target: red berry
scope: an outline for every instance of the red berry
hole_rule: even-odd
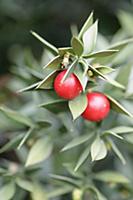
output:
[[[78,79],[73,73],[63,82],[62,81],[63,78],[67,70],[63,70],[63,71],[59,73],[55,79],[54,84],[54,88],[57,94],[61,97],[65,99],[69,99],[68,100],[72,99],[76,97],[81,93],[83,89],[82,90],[82,85],[80,83]]]
[[[91,92],[93,93],[89,93],[87,94],[88,104],[86,110],[83,112],[82,117],[90,121],[96,121],[96,122],[101,120],[105,118],[108,114],[110,110],[110,103],[106,96],[104,94],[97,92]]]

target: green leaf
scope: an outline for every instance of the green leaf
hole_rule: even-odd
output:
[[[111,64],[116,57],[119,53],[122,49],[123,51],[123,48],[127,47],[125,46],[133,42],[133,38],[129,38],[131,39],[127,39],[112,45],[107,49],[110,50],[117,49],[119,52],[115,54],[111,55],[107,57],[101,57],[100,59],[100,57],[93,60],[93,63],[97,63],[105,65],[107,64]]]
[[[112,85],[121,89],[125,90],[125,87],[116,81],[111,79],[105,75],[101,73],[101,72],[91,65],[89,65],[90,69],[96,74],[106,81]]]
[[[0,149],[0,154],[4,152],[8,151],[17,147],[21,140],[23,136],[24,135],[18,135],[13,138],[1,148]]]
[[[104,57],[110,56],[116,53],[118,53],[119,50],[114,50],[116,49],[112,50],[114,49],[110,50],[105,50],[97,52],[91,53],[93,54],[83,55],[84,58],[92,58],[95,57],[93,58],[97,57],[95,58]]]
[[[112,141],[109,137],[108,140],[114,152],[125,166],[126,162],[126,161],[122,154],[116,145],[113,141],[113,139]]]
[[[74,120],[82,114],[85,110],[87,106],[88,102],[86,94],[80,94],[80,95],[72,100],[69,101],[69,107],[73,117],[73,121]]]
[[[68,110],[68,108],[67,101],[63,99],[60,99],[56,100],[52,100],[54,101],[44,103],[39,105],[39,107],[42,107],[52,112],[52,113],[56,113],[56,114],[61,112],[65,112],[63,111]]]
[[[15,184],[11,182],[11,183],[6,184],[2,187],[0,189],[0,199],[3,200],[9,200],[13,198],[15,191]]]
[[[115,127],[111,129],[105,131],[108,131],[106,132],[110,131],[114,132],[118,134],[131,133],[133,132],[133,127],[123,126],[117,126],[119,127]]]
[[[77,77],[81,84],[83,89],[84,92],[87,84],[88,78],[87,72],[88,68],[85,68],[87,66],[84,67],[83,64],[84,63],[78,63],[76,69],[75,67],[74,73]],[[83,67],[84,69],[83,71]]]
[[[16,184],[21,188],[27,191],[32,192],[33,190],[33,183],[29,181],[18,177],[17,179],[16,177]]]
[[[108,131],[103,131],[105,132],[101,135],[104,136],[109,135],[109,134],[114,136],[120,139],[125,139],[123,137],[114,132],[110,130],[106,130]]]
[[[93,134],[85,134],[87,135],[79,136],[75,138],[66,145],[61,151],[65,151],[77,146],[84,143],[92,138]]]
[[[74,178],[70,178],[65,176],[55,175],[56,174],[51,174],[50,176],[51,178],[56,180],[60,182],[66,183],[75,187],[75,186],[78,187],[79,187],[79,186],[81,182],[81,181],[76,179],[76,181]]]
[[[38,82],[26,87],[19,90],[18,89],[18,93],[20,93],[34,90],[41,82],[40,80],[39,82]]]
[[[71,73],[73,73],[74,70],[77,64],[78,60],[79,59],[75,59],[71,64],[67,70],[62,80],[63,83],[68,77],[69,77]]]
[[[36,88],[37,89],[52,89],[53,87],[54,81],[59,72],[60,71],[55,71],[51,72],[46,78],[45,76],[45,79],[40,82]]]
[[[48,64],[43,67],[43,69],[47,69],[46,68],[53,70],[53,71],[58,70],[62,67],[61,66],[62,58],[59,56],[57,56],[53,58]]]
[[[74,53],[79,57],[82,55],[83,51],[83,46],[82,42],[76,37],[74,35],[71,41],[71,43]]]
[[[30,152],[29,152],[27,160],[25,165],[27,166],[25,167],[39,163],[47,159],[50,155],[52,151],[53,146],[51,142],[50,138],[46,137],[42,138],[41,138],[37,140],[30,150]]]
[[[48,200],[47,194],[42,185],[41,184],[36,182],[36,183],[33,184],[33,190],[31,194],[32,198],[32,200]]]
[[[53,54],[57,55],[58,53],[58,49],[54,46],[48,42],[36,33],[33,31],[31,31],[31,34],[44,44],[46,48],[52,52]]]
[[[79,168],[86,160],[88,157],[90,152],[90,148],[88,146],[82,153],[79,158],[78,161],[74,170],[76,172]]]
[[[66,53],[70,53],[70,54],[74,55],[73,48],[71,47],[65,47],[61,48],[58,48],[59,54],[62,58]]]
[[[85,55],[91,53],[94,49],[96,44],[98,28],[98,21],[96,21],[83,35],[83,42],[84,48],[84,52],[83,54]]]
[[[101,66],[96,67],[97,70],[104,75],[115,71],[113,68],[105,66],[99,65]]]
[[[34,124],[29,117],[25,116],[21,114],[6,107],[0,107],[0,111],[2,111],[6,116],[15,121],[22,124],[30,127],[34,126]]]
[[[108,95],[106,95],[110,101],[111,109],[112,109],[117,112],[120,113],[124,114],[130,117],[133,117],[133,115],[128,111],[120,104],[118,103],[120,102],[118,102],[110,96]]]
[[[80,38],[81,40],[83,35],[93,23],[93,12],[91,12],[91,13],[86,21],[80,31],[78,36],[79,40]]]
[[[99,137],[97,137],[94,141],[91,146],[91,153],[92,161],[95,161],[100,160],[106,157],[107,153],[107,149],[105,144],[103,140]]]
[[[34,129],[35,128],[30,128],[26,134],[24,136],[18,146],[17,149],[20,150],[20,149],[26,141],[30,136]]]
[[[105,182],[109,182],[119,184],[117,183],[121,184],[125,184],[130,182],[129,181],[128,178],[121,174],[117,172],[111,171],[103,171],[98,173],[97,172],[94,176],[94,179],[99,180]]]

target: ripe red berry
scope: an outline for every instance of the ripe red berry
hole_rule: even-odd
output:
[[[73,73],[63,82],[62,81],[63,78],[67,70],[63,70],[63,71],[59,73],[55,79],[54,84],[54,89],[59,96],[65,99],[71,100],[72,99],[76,97],[81,93],[83,89],[82,90],[82,85],[80,83],[78,79]]]
[[[83,112],[82,117],[90,121],[96,121],[96,122],[100,121],[105,118],[108,114],[110,110],[110,103],[106,96],[104,94],[97,92],[92,92],[87,94],[88,104],[86,110]]]

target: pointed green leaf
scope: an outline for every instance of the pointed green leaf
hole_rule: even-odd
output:
[[[105,80],[112,85],[119,88],[124,90],[125,88],[125,87],[116,81],[112,79],[111,79],[107,76],[103,74],[94,67],[91,65],[89,65],[90,69],[96,74],[100,77]]]
[[[75,181],[75,179],[64,176],[57,175],[53,174],[50,175],[51,178],[56,180],[60,182],[66,183],[75,187],[76,185],[76,187],[80,185],[78,184],[82,181],[76,179]]]
[[[53,58],[48,64],[43,67],[43,69],[47,69],[46,68],[53,70],[53,71],[58,70],[62,67],[61,66],[62,58],[59,56],[57,56]]]
[[[25,116],[21,114],[6,107],[0,107],[0,111],[2,111],[6,116],[15,121],[19,123],[23,124],[27,126],[31,126],[30,127],[34,126],[34,124],[31,120],[31,119],[26,116]]]
[[[111,147],[115,154],[116,154],[123,164],[126,164],[126,161],[122,154],[116,145],[113,141],[113,139],[112,141],[109,137],[108,139],[109,143],[110,143]]]
[[[58,49],[54,46],[48,42],[36,33],[33,31],[31,31],[31,34],[35,37],[41,42],[45,45],[45,47],[49,50],[54,54],[57,55],[58,53]]]
[[[97,196],[97,200],[107,200],[107,199],[95,186],[89,185],[86,189],[93,191],[96,195]]]
[[[63,82],[69,77],[71,73],[73,73],[74,70],[77,64],[78,60],[76,58],[71,64],[67,70],[67,71],[64,76],[62,80],[62,82]]]
[[[111,109],[112,109],[117,112],[120,113],[124,114],[130,117],[133,117],[133,115],[128,111],[120,104],[118,103],[120,102],[118,102],[110,96],[108,95],[106,95],[110,101]]]
[[[92,138],[93,134],[85,134],[87,135],[79,136],[75,138],[66,145],[61,151],[65,151],[77,146],[84,143]]]
[[[73,186],[66,186],[68,185],[58,188],[54,189],[56,190],[51,189],[53,190],[47,193],[48,199],[50,198],[54,198],[65,194],[69,193],[73,190]]]
[[[96,44],[98,28],[98,21],[96,21],[83,35],[83,42],[84,48],[84,52],[83,54],[85,55],[91,53],[94,49]]]
[[[103,140],[99,137],[97,137],[94,141],[91,146],[91,153],[92,161],[100,160],[106,157],[107,153],[107,149],[105,144]]]
[[[65,112],[63,111],[68,110],[68,108],[67,101],[63,99],[58,99],[56,100],[42,104],[39,105],[39,107],[42,107],[52,112],[57,114],[57,113],[61,112]]]
[[[15,184],[13,183],[9,183],[0,188],[0,199],[3,200],[9,200],[13,198],[15,191]]]
[[[33,183],[32,182],[18,177],[17,179],[16,177],[16,184],[21,188],[27,191],[32,192],[33,190]]]
[[[79,33],[78,38],[81,39],[82,39],[83,34],[84,34],[93,23],[93,13],[92,11],[88,18],[85,22]]]
[[[78,161],[74,170],[76,172],[79,168],[86,160],[88,157],[90,152],[90,148],[88,146],[82,153],[79,158]]]
[[[112,131],[108,130],[106,131],[101,135],[104,136],[109,134],[114,136],[120,139],[125,139],[123,137]]]
[[[45,79],[40,82],[36,88],[37,89],[52,89],[53,87],[54,81],[59,72],[60,71],[55,71],[51,72],[46,78],[45,76]]]
[[[118,134],[131,133],[133,132],[133,127],[123,126],[120,126],[112,128],[108,130],[107,131],[107,132],[110,131],[114,132]]]
[[[34,89],[42,82],[40,81],[38,82],[26,87],[19,90],[18,93],[26,92],[34,90]]]
[[[104,75],[106,75],[107,74],[115,71],[113,68],[105,66],[99,65],[101,66],[96,67],[97,70]]]
[[[119,184],[117,183],[124,184],[129,183],[129,182],[128,178],[121,174],[117,172],[111,171],[102,171],[100,172],[95,174],[94,177],[97,181],[98,180],[105,182],[109,182]]]
[[[80,95],[72,100],[69,101],[69,107],[73,117],[73,121],[74,120],[82,114],[85,110],[87,106],[88,102],[86,94],[80,94]]]
[[[74,53],[79,57],[82,55],[83,51],[83,45],[81,41],[76,37],[74,36],[71,41],[71,43]]]
[[[53,145],[52,144],[50,138],[46,137],[42,138],[41,138],[37,140],[30,150],[26,163],[26,166],[28,166],[36,164],[41,162],[47,159],[50,155],[51,154]]]
[[[63,48],[58,48],[59,54],[62,58],[64,55],[64,54],[69,53],[73,55],[74,55],[73,48],[71,47],[61,47]]]
[[[116,53],[118,53],[119,50],[114,50],[116,49],[112,50],[114,49],[110,50],[105,50],[97,52],[91,53],[93,54],[83,55],[84,58],[92,58],[95,57],[93,58],[97,57],[95,58],[101,57],[105,57],[110,56]]]

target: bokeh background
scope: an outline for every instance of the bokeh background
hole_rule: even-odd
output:
[[[95,17],[99,19],[100,22],[99,27],[100,32],[108,37],[110,37],[120,28],[120,24],[118,20],[118,15],[119,11],[123,10],[132,14],[133,10],[133,0],[118,0],[114,1],[106,0],[58,0],[8,0],[0,0],[0,74],[9,73],[9,69],[11,65],[11,52],[15,45],[20,45],[23,47],[30,47],[37,58],[40,56],[43,49],[43,46],[34,38],[30,35],[30,30],[33,30],[42,35],[46,39],[58,47],[68,45],[71,33],[70,30],[70,25],[75,24],[80,28],[82,24],[87,17],[89,13],[93,10],[95,11]]]

